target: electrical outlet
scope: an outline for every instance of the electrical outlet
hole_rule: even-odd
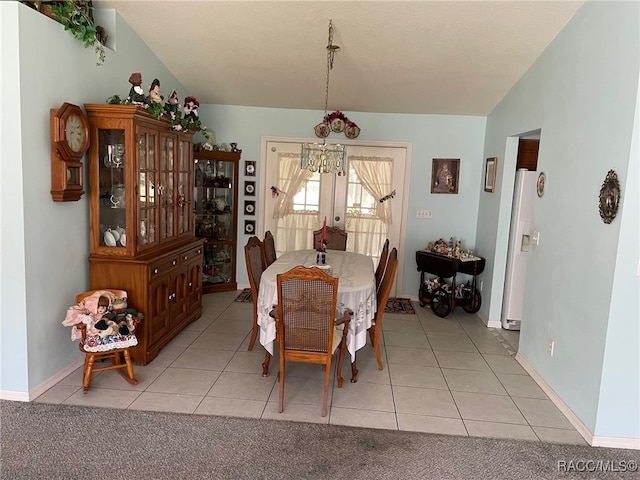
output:
[[[553,357],[554,351],[555,342],[553,340],[549,340],[548,347],[548,351],[551,357],[552,355]]]
[[[416,218],[425,219],[431,219],[432,217],[432,211],[430,210],[425,210],[421,209],[416,211]]]

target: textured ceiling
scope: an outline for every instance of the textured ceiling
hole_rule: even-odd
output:
[[[115,8],[189,92],[179,92],[182,98],[187,94],[195,96],[200,103],[296,109],[324,109],[326,76],[326,50],[329,18],[334,23],[334,44],[340,45],[330,77],[329,110],[393,113],[488,115],[570,19],[583,1],[370,1],[185,1],[93,0],[95,8]]]

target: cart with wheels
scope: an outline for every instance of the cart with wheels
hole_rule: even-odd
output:
[[[439,317],[446,317],[458,304],[468,313],[476,313],[481,307],[481,295],[476,286],[476,276],[484,271],[485,263],[485,258],[470,256],[472,257],[458,258],[426,251],[416,251],[416,258],[417,268],[421,273],[419,294],[420,306],[430,303],[432,311]],[[443,279],[438,287],[429,293],[424,287],[425,273],[431,274]],[[471,282],[458,285],[456,281],[457,272],[472,276]],[[450,284],[445,281],[450,278]]]

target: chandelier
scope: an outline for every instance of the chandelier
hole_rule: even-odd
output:
[[[320,173],[336,173],[340,176],[346,172],[346,153],[345,146],[340,144],[326,144],[326,137],[330,134],[331,128],[328,112],[329,84],[330,80],[330,72],[333,67],[334,53],[340,50],[340,46],[333,44],[333,29],[331,19],[329,25],[328,42],[326,47],[327,51],[326,87],[325,94],[324,114],[323,121],[315,127],[315,132],[317,136],[323,138],[323,143],[303,143],[301,151],[301,168]]]

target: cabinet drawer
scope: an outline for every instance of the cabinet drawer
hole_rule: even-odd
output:
[[[200,244],[200,246],[194,247],[188,250],[186,250],[180,253],[180,259],[183,264],[187,262],[191,261],[196,258],[202,258],[203,254],[203,248]]]
[[[166,257],[162,258],[149,264],[149,278],[152,279],[166,273],[175,268],[179,265],[179,256],[173,255],[174,256]]]

